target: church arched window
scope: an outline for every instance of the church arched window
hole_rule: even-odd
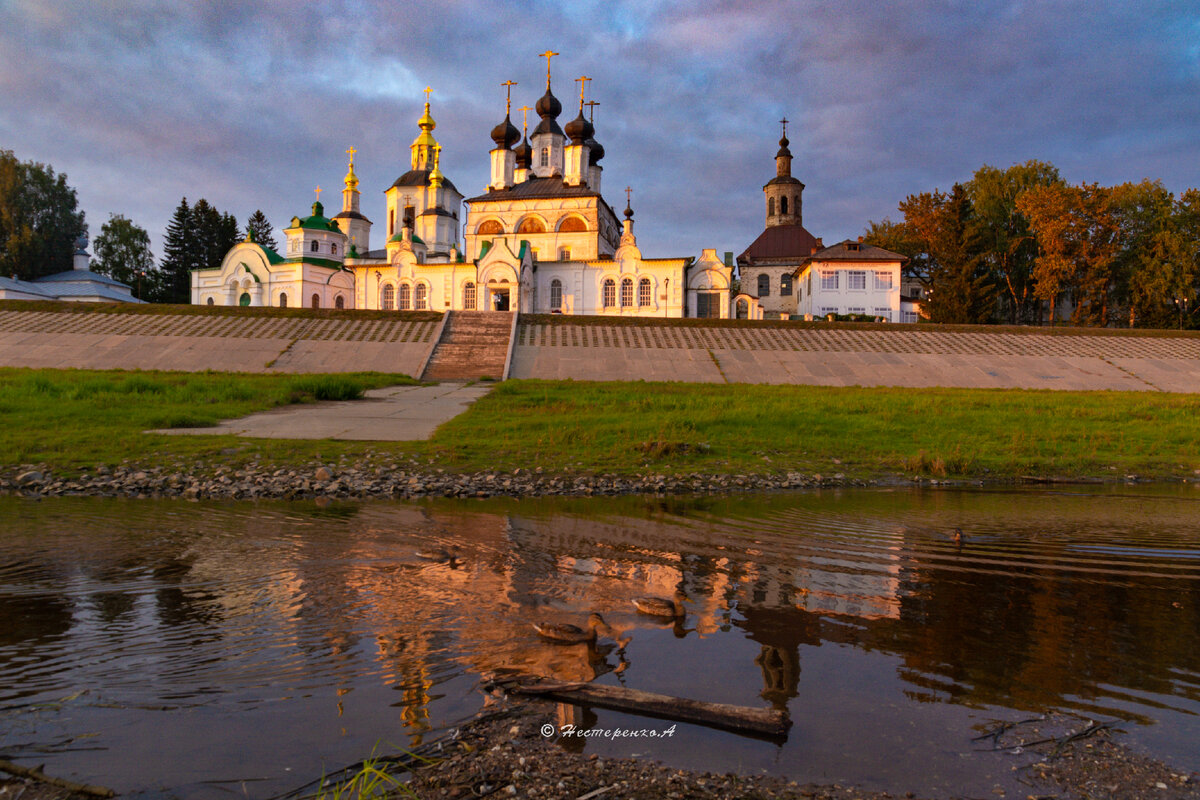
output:
[[[549,147],[543,147],[540,154],[540,167],[549,167]]]
[[[399,310],[411,310],[411,287],[407,284],[401,284],[399,291]]]
[[[425,284],[421,283],[416,285],[414,293],[414,306],[415,310],[426,310],[427,304],[427,288]]]
[[[212,306],[214,305],[214,298],[210,297],[207,300],[207,305]]]
[[[623,278],[621,285],[621,307],[633,307],[633,282],[632,278]]]
[[[476,232],[479,235],[494,235],[503,233],[503,228],[500,222],[496,220],[487,220],[480,224]]]
[[[395,302],[395,290],[394,286],[390,284],[386,284],[383,288],[381,294],[381,310],[393,310]]]
[[[785,196],[780,198],[780,213],[784,215],[788,215],[788,198]]]
[[[314,293],[311,298],[311,307],[314,309],[320,309],[320,299],[318,294]]]
[[[339,294],[335,299],[335,309],[344,309],[344,297]]]
[[[330,249],[331,254],[336,254],[337,252],[337,244],[335,243],[331,243],[330,248],[331,246],[331,251]]]
[[[791,296],[793,292],[793,275],[786,273],[780,277],[780,296]]]
[[[557,311],[562,309],[562,282],[558,279],[552,279],[550,286],[550,306],[552,311]]]
[[[521,222],[517,232],[521,234],[544,233],[546,232],[545,226],[539,218],[535,217],[527,217]]]
[[[768,216],[775,216],[775,199],[772,197],[768,199]]]
[[[476,310],[476,286],[474,282],[468,281],[463,287],[463,296],[462,305],[465,310]]]
[[[317,240],[312,240],[310,247],[310,252],[319,252],[319,244]]]
[[[604,280],[603,284],[602,301],[604,308],[613,308],[616,304],[616,285],[612,277]]]
[[[651,305],[651,282],[649,278],[643,278],[639,280],[638,293],[638,305],[641,307],[647,307]]]
[[[286,308],[288,304],[288,298],[286,293],[280,293],[279,298],[279,307]]]
[[[770,279],[768,274],[759,274],[757,280],[757,297],[765,297],[770,295]]]

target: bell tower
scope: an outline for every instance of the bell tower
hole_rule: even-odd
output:
[[[784,133],[779,141],[780,148],[776,155],[776,176],[763,187],[766,205],[766,226],[791,225],[802,225],[802,193],[805,185],[791,175],[792,155],[788,147],[789,143],[786,134],[786,128],[788,121],[785,116],[781,121]]]

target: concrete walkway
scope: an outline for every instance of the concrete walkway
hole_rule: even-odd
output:
[[[287,406],[229,421],[207,428],[170,429],[151,431],[157,433],[190,435],[203,434],[230,434],[255,438],[356,440],[361,441],[406,441],[429,439],[438,426],[463,412],[476,400],[489,392],[494,384],[443,383],[431,386],[397,386],[368,391],[364,400]]]

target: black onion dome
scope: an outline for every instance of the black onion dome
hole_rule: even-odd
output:
[[[515,159],[517,168],[527,170],[531,168],[533,151],[531,145],[526,137],[515,149]]]
[[[568,123],[565,127],[564,132],[570,138],[573,145],[583,145],[594,133],[594,128],[590,122],[584,117],[581,110],[578,116]]]
[[[507,115],[506,119],[495,127],[491,133],[491,137],[497,148],[510,149],[520,138],[520,134]]]
[[[557,118],[562,111],[562,105],[552,93],[548,84],[546,92],[535,104],[535,110],[538,115],[543,118],[550,117]]]
[[[604,157],[605,153],[603,146],[594,139],[589,139],[584,142],[589,146],[589,165],[595,165]]]
[[[783,157],[793,157],[788,148],[789,141],[785,135],[779,141],[780,149],[777,153],[776,158]]]

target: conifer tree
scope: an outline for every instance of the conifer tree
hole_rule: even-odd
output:
[[[164,244],[164,254],[161,266],[161,281],[158,294],[154,298],[157,302],[174,303],[190,303],[191,277],[191,270],[198,266],[198,246],[192,211],[185,196],[175,211],[167,228]]]
[[[278,247],[277,241],[274,236],[274,230],[261,209],[256,211],[247,219],[246,231],[247,235],[253,232],[255,242],[264,247],[277,251]]]

